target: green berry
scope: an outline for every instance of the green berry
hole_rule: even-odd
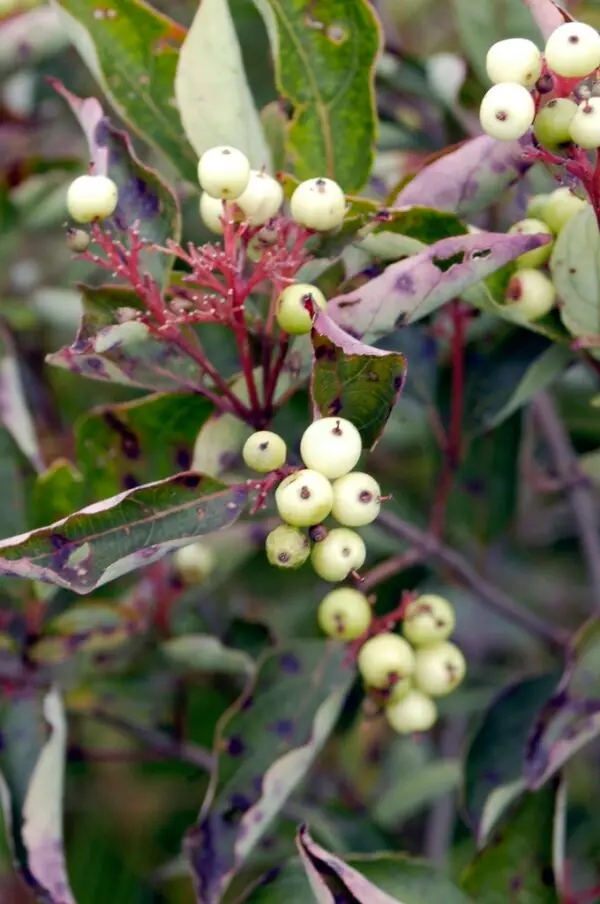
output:
[[[201,188],[215,199],[236,200],[246,189],[250,180],[251,171],[249,162],[245,155],[237,149],[229,146],[217,146],[206,151],[201,157],[198,164],[198,178]]]
[[[517,266],[524,268],[534,268],[541,267],[549,257],[552,249],[552,240],[545,245],[541,246],[523,254],[516,259]],[[541,219],[527,218],[516,223],[508,230],[509,234],[517,234],[528,235],[545,234],[552,238],[552,232],[546,224]]]
[[[286,460],[287,450],[284,440],[276,433],[269,431],[256,431],[245,442],[242,453],[246,466],[260,473],[268,473],[282,467]]]
[[[343,418],[335,417],[327,417],[316,420],[305,430],[301,440],[300,453],[303,461],[306,466],[318,471],[330,479],[338,478],[349,473],[359,460],[362,450],[362,442],[360,434],[356,427],[349,421]]]
[[[199,206],[200,217],[206,227],[212,232],[219,235],[223,234],[224,229],[222,219],[225,215],[225,208],[222,200],[218,198],[214,198],[206,192],[202,192],[200,197]]]
[[[321,474],[313,470],[305,469],[294,473],[284,479],[275,492],[275,502],[281,519],[294,527],[307,527],[319,524],[330,514],[333,502],[333,492],[330,482]]]
[[[493,86],[485,95],[481,103],[479,114],[482,127],[487,134],[499,140],[508,141],[513,141],[523,136],[533,123],[535,112],[534,102],[528,90],[520,84],[507,82]]]
[[[106,176],[98,175],[84,175],[77,178],[70,184],[67,194],[67,210],[74,221],[81,223],[87,223],[97,219],[104,219],[112,215],[117,207],[118,199],[118,188],[114,181]]]
[[[411,734],[425,732],[431,729],[437,720],[437,708],[433,700],[425,694],[418,690],[412,689],[400,700],[386,707],[385,714],[390,727],[399,734]]]
[[[600,97],[592,97],[580,104],[569,125],[570,135],[573,142],[582,148],[588,150],[597,149],[600,145]]]
[[[403,623],[403,635],[412,644],[419,647],[443,642],[449,638],[455,627],[455,613],[454,608],[448,600],[441,596],[433,594],[423,594],[407,606]]]
[[[345,217],[346,201],[345,196],[339,185],[331,179],[320,177],[301,182],[295,190],[291,198],[290,205],[291,214],[294,220],[305,227],[319,231],[327,231],[340,227]]]
[[[415,686],[424,693],[433,697],[445,696],[457,688],[464,679],[466,672],[466,661],[462,652],[454,643],[445,642],[433,646],[420,648],[416,652],[414,678]]]
[[[352,472],[337,479],[333,485],[333,501],[332,512],[333,516],[340,524],[350,527],[358,527],[365,526],[373,522],[379,515],[381,504],[381,490],[376,480],[368,474],[361,472]]]
[[[556,291],[552,280],[538,269],[523,269],[517,271],[509,281],[506,294],[506,304],[510,312],[520,319],[526,322],[533,322],[547,315],[553,307],[556,297]]]
[[[201,583],[207,579],[216,567],[216,556],[214,551],[203,542],[196,542],[178,549],[174,554],[173,559],[176,570],[181,579],[187,584]]]
[[[82,253],[86,251],[90,244],[90,235],[85,230],[72,228],[67,231],[67,244],[69,249],[75,253]]]
[[[572,120],[577,112],[577,104],[572,100],[565,98],[555,98],[547,103],[537,114],[534,123],[534,134],[540,144],[549,149],[553,150],[571,142],[571,135],[569,129]]]
[[[361,675],[366,685],[381,690],[391,689],[401,680],[412,675],[415,667],[415,654],[409,643],[403,638],[397,635],[389,633],[381,633],[367,640],[360,650],[358,656],[358,667]]]
[[[347,528],[338,528],[330,531],[325,539],[315,543],[312,549],[311,562],[316,573],[325,580],[331,582],[344,581],[352,571],[361,568],[366,558],[366,548],[363,540],[357,533]]]
[[[489,48],[486,59],[486,70],[491,82],[497,84],[508,82],[513,82],[529,88],[533,87],[540,76],[542,69],[542,60],[540,50],[532,41],[522,38],[512,38],[497,42]]]
[[[566,77],[584,77],[600,66],[600,36],[594,28],[582,22],[566,22],[553,31],[547,41],[544,53],[548,67],[558,75]]]
[[[353,640],[361,636],[368,628],[372,619],[372,610],[366,596],[353,588],[341,587],[330,591],[322,600],[318,610],[318,622],[323,632],[328,636],[347,641]]]
[[[252,170],[250,174],[250,178],[247,186],[240,196],[235,199],[235,203],[240,207],[248,220],[255,226],[260,226],[266,223],[274,217],[281,207],[284,197],[283,189],[279,182],[265,172]]]
[[[283,569],[295,569],[299,567],[306,561],[310,554],[310,543],[308,537],[296,528],[288,525],[279,525],[267,535],[265,543],[267,557],[270,564]]]
[[[588,202],[575,195],[569,188],[564,187],[556,190],[549,195],[540,215],[540,219],[544,221],[555,234],[559,233],[573,217],[588,206]]]
[[[281,329],[292,335],[302,335],[311,331],[313,317],[306,303],[312,303],[314,312],[320,309],[324,310],[327,305],[327,300],[319,288],[313,285],[302,283],[294,283],[285,288],[277,299],[276,312],[276,319]]]
[[[543,220],[542,212],[544,207],[550,196],[549,194],[540,194],[534,196],[529,199],[526,210],[526,218]]]

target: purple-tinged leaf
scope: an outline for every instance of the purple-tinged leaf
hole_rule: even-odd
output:
[[[393,203],[394,207],[418,205],[453,212],[459,216],[468,219],[495,202],[526,173],[530,165],[523,160],[523,153],[526,141],[510,143],[498,141],[485,134],[465,142],[461,147],[439,158],[424,168],[400,190]]]
[[[137,157],[128,134],[116,128],[105,114],[99,102],[94,97],[82,99],[71,93],[57,79],[51,82],[56,91],[64,97],[83,128],[88,144],[94,173],[110,176],[119,188],[119,203],[110,223],[119,231],[126,232],[137,222],[141,237],[150,243],[164,245],[168,237],[178,242],[181,234],[181,217],[177,197],[165,181],[152,169],[142,164]],[[171,257],[160,253],[148,251],[143,253],[144,268],[161,284],[168,278],[171,267]]]
[[[361,433],[364,448],[372,449],[380,437],[404,384],[406,373],[406,357],[398,352],[386,351],[364,344],[343,330],[325,312],[319,312],[314,320],[311,335],[313,350],[313,365],[311,383],[311,393],[315,412],[321,416],[339,415],[351,421]]]
[[[319,904],[332,904],[358,902],[362,904],[402,904],[397,900],[374,885],[355,869],[336,856],[330,853],[313,841],[306,827],[301,827],[297,836],[297,846],[314,894]],[[333,878],[336,886],[342,885],[343,889],[341,895],[332,884]]]
[[[247,489],[242,486],[228,486],[195,472],[184,472],[166,480],[155,482],[95,503],[49,526],[0,542],[0,574],[43,581],[84,593],[138,568],[146,566],[198,536],[219,530],[235,522],[242,512],[247,500]]]
[[[191,864],[197,898],[203,904],[217,904],[234,877],[279,814],[299,782],[303,780],[334,726],[354,673],[352,667],[344,663],[344,647],[321,641],[302,641],[289,648],[266,654],[254,682],[250,683],[244,695],[222,719],[217,729],[215,746],[216,764],[211,783],[197,823],[186,838],[185,849]]]
[[[600,619],[592,619],[576,636],[569,651],[567,665],[555,692],[540,711],[531,729],[526,748],[524,773],[528,786],[533,789],[541,788],[576,753],[600,734]]]
[[[524,4],[528,7],[544,39],[547,40],[551,33],[558,27],[566,22],[574,21],[574,17],[566,10],[560,7],[552,0],[523,0]]]
[[[20,449],[30,462],[36,471],[44,470],[44,464],[33,420],[26,401],[14,347],[10,336],[5,327],[0,325],[0,420]]]
[[[332,299],[328,305],[328,315],[342,327],[357,336],[372,339],[385,335],[396,328],[424,317],[525,252],[545,244],[550,240],[544,235],[512,235],[483,232],[476,234],[452,237],[440,241],[421,252],[387,267],[383,273],[355,290]]]

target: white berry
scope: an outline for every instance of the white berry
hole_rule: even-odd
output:
[[[266,172],[252,170],[248,184],[244,191],[234,200],[254,226],[259,226],[265,224],[275,216],[281,207],[284,199],[283,189],[280,183]]]
[[[563,187],[556,190],[547,196],[547,200],[543,205],[540,217],[556,235],[559,233],[573,217],[588,206],[588,202],[575,195],[569,188]]]
[[[540,219],[545,221],[542,215],[544,207],[550,196],[549,194],[538,194],[530,198],[527,204],[526,213],[526,218]]]
[[[287,523],[297,527],[306,527],[319,524],[330,514],[333,502],[333,492],[330,482],[321,474],[314,470],[306,469],[294,473],[284,479],[275,492],[275,502],[281,518]]]
[[[537,269],[523,269],[517,271],[510,280],[506,292],[506,302],[510,311],[527,322],[535,321],[548,314],[554,304],[556,297],[556,292],[553,282],[544,273]]]
[[[434,697],[444,696],[455,690],[463,680],[466,673],[466,660],[459,648],[454,643],[445,642],[434,646],[421,648],[416,651],[415,658],[416,664],[414,674],[415,686],[427,695]]]
[[[362,450],[362,442],[360,434],[356,427],[347,419],[336,417],[327,417],[316,420],[304,431],[300,446],[300,454],[305,465],[318,471],[330,479],[338,478],[349,473],[359,460]]]
[[[335,481],[333,485],[333,498],[332,515],[340,524],[350,527],[358,527],[365,526],[373,522],[379,515],[381,504],[381,490],[376,480],[368,474],[361,472],[351,472]]]
[[[351,571],[360,569],[366,560],[366,547],[364,541],[356,532],[346,528],[338,528],[330,530],[326,538],[312,545],[311,562],[316,573],[325,580],[331,582],[345,581]]]
[[[228,146],[218,146],[206,151],[201,157],[198,164],[198,178],[201,188],[214,198],[235,200],[244,192],[248,185],[251,171],[249,162],[244,153],[235,148]]]
[[[454,608],[448,600],[441,596],[433,594],[424,594],[413,601],[407,606],[402,626],[405,638],[415,646],[425,646],[439,643],[448,639],[454,630],[456,622]]]
[[[578,106],[577,111],[570,122],[569,128],[570,136],[573,142],[582,148],[588,150],[595,149],[600,146],[600,97],[592,97],[588,100],[584,101]]]
[[[320,177],[301,182],[294,191],[290,203],[290,211],[294,220],[305,227],[319,231],[329,231],[340,226],[344,219],[346,204],[345,196],[339,185],[331,179]]]
[[[105,219],[113,214],[118,204],[118,188],[114,181],[106,176],[98,175],[84,175],[77,178],[70,184],[67,194],[67,210],[72,219],[80,223],[87,223],[97,219]]]
[[[292,335],[301,335],[311,331],[313,317],[310,310],[311,302],[315,313],[319,308],[323,310],[327,307],[327,300],[319,288],[313,285],[304,283],[296,283],[288,286],[282,291],[277,300],[276,307],[276,319],[281,329]]]
[[[178,549],[174,554],[173,559],[176,571],[182,580],[187,584],[201,583],[212,573],[216,565],[216,556],[214,550],[209,547],[202,542],[197,542]]]
[[[549,257],[552,249],[553,241],[548,242],[548,243],[523,254],[516,259],[517,266],[524,268],[534,268],[541,267]],[[552,237],[552,232],[545,222],[541,220],[533,218],[526,218],[516,223],[508,230],[509,234],[533,235],[538,234],[543,234]]]
[[[310,553],[310,543],[308,537],[296,528],[288,525],[279,525],[267,535],[265,543],[266,552],[269,563],[277,567],[285,569],[294,569],[300,567],[307,559]]]
[[[548,67],[560,76],[571,77],[584,77],[600,66],[600,36],[594,28],[582,22],[568,22],[558,27],[549,37],[544,52]]]
[[[202,192],[200,198],[199,207],[200,217],[207,228],[212,232],[216,234],[223,234],[224,229],[222,219],[225,215],[225,207],[222,200],[218,198],[214,198],[206,192]]]
[[[391,690],[399,681],[412,675],[415,668],[415,654],[410,644],[403,638],[395,634],[387,633],[381,633],[367,640],[360,649],[357,662],[360,673],[364,681],[368,686],[381,690]]]
[[[391,728],[399,734],[411,734],[424,732],[430,730],[437,721],[437,708],[433,700],[425,694],[418,690],[412,689],[399,701],[386,707],[385,712],[386,718]]]
[[[497,42],[489,48],[486,59],[486,70],[491,82],[495,84],[506,82],[513,82],[531,89],[541,75],[542,67],[542,60],[540,50],[532,41],[522,38],[512,38]]]
[[[486,92],[481,103],[479,115],[482,127],[486,133],[497,139],[505,141],[513,141],[523,136],[533,123],[535,112],[535,107],[533,99],[526,88],[516,83],[505,82],[494,86]]]
[[[318,610],[318,622],[321,628],[326,635],[348,641],[360,637],[368,628],[372,619],[372,610],[366,596],[353,588],[341,587],[331,591],[322,600]]]
[[[577,111],[577,103],[567,98],[554,98],[545,105],[536,115],[533,128],[535,137],[542,146],[553,150],[571,142],[570,125]]]
[[[251,469],[260,473],[268,473],[282,467],[286,460],[287,450],[285,441],[276,433],[267,430],[254,432],[245,442],[242,453],[244,463]]]

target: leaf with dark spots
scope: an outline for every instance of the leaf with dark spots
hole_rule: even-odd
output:
[[[218,727],[215,742],[216,765],[211,784],[196,825],[187,835],[185,849],[191,865],[197,897],[206,904],[217,904],[234,877],[264,837],[299,783],[303,780],[334,726],[353,676],[353,668],[344,662],[344,649],[338,645],[317,641],[300,641],[291,648],[265,654],[254,681],[250,682],[244,695],[222,719]],[[286,731],[272,731],[273,725],[284,726]],[[252,706],[246,705],[251,695]]]
[[[141,400],[95,409],[80,419],[76,426],[77,461],[85,479],[87,499],[97,499],[116,494],[126,488],[166,478],[181,470],[180,461],[191,462],[195,440],[200,429],[212,412],[212,405],[199,395],[155,395]]]
[[[334,323],[326,313],[320,311],[314,321],[311,336],[314,359],[311,381],[312,400],[316,412],[322,416],[339,415],[351,421],[360,432],[365,448],[372,448],[379,438],[402,389],[406,374],[406,358],[401,352],[387,351],[366,345],[355,339]]]
[[[230,525],[242,514],[247,501],[246,486],[228,486],[201,474],[179,475],[130,490],[92,504],[52,525],[0,542],[0,573],[43,581],[84,593],[138,568],[144,567],[201,535],[214,532]]]
[[[600,619],[591,619],[575,637],[568,654],[567,665],[555,692],[540,711],[531,728],[526,750],[525,775],[528,786],[534,789],[540,788],[566,763],[581,749],[600,735]]]
[[[87,138],[94,174],[109,176],[117,185],[119,192],[118,206],[110,222],[111,226],[125,233],[136,224],[142,238],[151,244],[164,245],[168,238],[178,241],[181,234],[181,217],[177,197],[166,182],[155,171],[141,163],[137,157],[128,134],[116,128],[105,114],[98,100],[92,97],[83,99],[71,93],[57,80],[52,80],[53,88],[63,96],[80,123]],[[148,250],[141,255],[144,270],[151,274],[161,286],[168,279],[171,268],[170,256]]]
[[[365,338],[373,339],[383,336],[394,328],[400,316],[404,315],[405,323],[412,322],[428,315],[445,303],[527,251],[548,243],[548,235],[513,235],[490,233],[478,233],[444,239],[417,254],[388,266],[382,274],[358,289],[330,300],[327,311],[330,317],[343,327],[351,327]],[[483,258],[476,255],[483,250],[491,252]],[[439,262],[451,262],[447,269],[443,269]],[[355,302],[349,309],[348,302]]]

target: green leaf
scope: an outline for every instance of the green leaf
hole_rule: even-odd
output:
[[[19,366],[11,336],[7,329],[0,322],[0,420],[19,448],[29,461],[35,470],[40,471],[44,466],[34,422],[29,410],[22,383]]]
[[[64,27],[86,64],[121,118],[145,140],[162,151],[185,179],[196,185],[197,157],[185,138],[173,95],[178,56],[186,31],[171,19],[155,10],[143,0],[112,0],[107,7],[95,6],[86,0],[53,0],[54,5],[61,10]]]
[[[600,232],[593,208],[590,206],[573,217],[561,231],[556,240],[550,261],[552,277],[561,300],[560,313],[562,321],[571,334],[577,337],[592,337],[600,344],[600,279],[598,266],[590,266],[590,262],[597,262],[600,258]]]
[[[77,654],[110,654],[130,640],[134,633],[134,623],[129,623],[118,607],[93,603],[89,603],[71,607],[65,612],[50,621],[40,639],[28,649],[28,653],[32,661],[41,666],[51,666],[65,662]]]
[[[26,485],[22,463],[18,450],[11,435],[0,425],[0,485],[2,489],[2,505],[0,509],[0,538],[23,532],[27,527],[27,504]]]
[[[43,581],[84,593],[133,570],[147,565],[196,537],[224,528],[238,519],[246,503],[247,491],[245,487],[227,486],[202,475],[191,472],[185,472],[172,478],[131,490],[93,504],[54,524],[21,536],[0,542],[0,573]]]
[[[216,769],[197,824],[188,835],[185,848],[191,864],[197,896],[207,904],[215,904],[266,833],[293,791],[306,775],[334,726],[348,688],[353,679],[353,669],[344,664],[344,647],[319,641],[302,641],[289,648],[266,654],[255,680],[235,706],[221,720],[215,741]]]
[[[294,115],[289,128],[287,148],[296,174],[301,180],[322,175],[336,180],[345,191],[359,190],[367,181],[371,170],[375,143],[376,115],[373,90],[375,61],[380,45],[380,33],[374,10],[366,0],[329,0],[312,4],[309,8],[292,0],[261,0],[256,4],[265,17],[273,44],[278,89],[281,95],[294,106]],[[277,29],[270,28],[266,7],[275,19]]]
[[[80,508],[84,503],[84,482],[83,477],[71,462],[61,459],[56,459],[49,468],[38,476],[32,488],[30,504],[30,512],[31,522],[34,527],[41,527],[65,517]]]
[[[192,467],[193,448],[198,432],[213,410],[212,405],[199,395],[176,395],[157,395],[131,402],[94,409],[78,421],[76,428],[77,460],[85,480],[87,499],[100,499],[137,486],[166,478]]]
[[[375,445],[381,434],[403,387],[406,373],[406,360],[404,355],[398,352],[385,351],[363,344],[338,327],[324,312],[320,312],[314,320],[311,334],[314,364],[312,371],[311,389],[313,404],[321,416],[339,415],[351,421],[360,431],[364,447],[370,449]]]
[[[196,634],[187,634],[182,636],[172,638],[160,645],[159,650],[169,665],[178,669],[185,673],[194,672],[212,672],[235,675],[253,675],[255,668],[255,663],[248,654],[242,651],[224,646],[218,638],[210,635]]]
[[[251,93],[244,68],[240,46],[227,0],[202,0],[180,51],[175,80],[175,93],[184,131],[198,158],[208,149],[217,145],[231,145],[244,152],[254,168],[271,170],[271,160],[260,118]]]
[[[480,904],[505,904],[512,900],[525,904],[558,904],[559,899],[555,885],[552,863],[552,844],[556,789],[549,787],[536,794],[527,794],[486,847],[480,852],[464,874],[462,884],[465,889]]]
[[[385,793],[378,797],[375,802],[373,815],[378,824],[389,830],[397,829],[407,818],[421,811],[428,805],[444,795],[452,792],[458,787],[461,776],[461,767],[458,760],[450,759],[438,759],[410,769],[404,774],[399,774],[388,786]]]

